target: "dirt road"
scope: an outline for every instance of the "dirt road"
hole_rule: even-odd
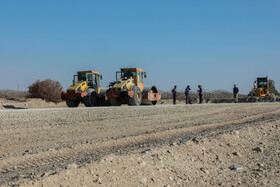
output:
[[[1,121],[0,130],[0,184],[10,185],[15,184],[22,184],[32,180],[37,180],[47,175],[55,175],[66,168],[71,169],[71,164],[77,164],[74,168],[82,166],[99,160],[111,154],[120,155],[126,155],[131,152],[139,150],[144,151],[172,144],[184,144],[192,138],[194,142],[201,137],[209,137],[262,123],[280,122],[280,107],[279,103],[255,103],[253,104],[218,104],[196,105],[189,106],[181,105],[174,106],[168,105],[137,107],[115,107],[85,108],[69,109],[65,108],[32,110],[0,110],[0,117]],[[141,177],[137,179],[141,183]]]

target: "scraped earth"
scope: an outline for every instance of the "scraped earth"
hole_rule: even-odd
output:
[[[280,124],[280,103],[253,103],[251,104],[216,104],[194,105],[166,105],[139,107],[115,107],[79,108],[75,109],[61,108],[18,110],[0,110],[1,123],[0,128],[0,185],[7,186],[17,185],[24,186],[161,186],[254,186],[280,186],[279,171],[280,146],[279,142]]]
[[[66,103],[65,102],[61,102],[56,104],[51,102],[47,102],[41,99],[37,98],[14,98],[8,99],[0,98],[0,110],[3,109],[21,109],[40,108],[51,108],[66,107]]]

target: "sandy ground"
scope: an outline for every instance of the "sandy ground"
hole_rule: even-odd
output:
[[[14,100],[9,100],[2,98],[0,98],[0,109],[20,109],[37,108],[53,108],[62,107],[66,107],[66,106],[65,102],[61,102],[57,104],[50,102],[45,102],[45,101],[41,99],[32,98],[21,98]]]
[[[24,186],[219,186],[279,186],[279,160],[280,152],[279,137],[280,107],[279,103],[254,103],[252,104],[216,104],[194,105],[167,105],[131,107],[107,107],[87,108],[83,107],[75,109],[62,108],[9,110],[0,110],[0,185],[7,186],[17,185]],[[230,170],[236,166],[238,170]]]

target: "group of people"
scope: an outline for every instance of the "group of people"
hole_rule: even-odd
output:
[[[188,85],[185,90],[186,102],[186,104],[192,104],[190,95],[190,91],[191,89],[189,85]],[[202,102],[203,97],[203,93],[202,86],[200,85],[198,85],[198,90],[197,90],[199,98],[199,104],[203,103]],[[233,92],[235,104],[236,103],[238,102],[238,96],[239,90],[235,84],[234,85]],[[172,92],[173,96],[173,102],[174,106],[176,104],[177,96],[177,86],[175,85],[171,92]]]

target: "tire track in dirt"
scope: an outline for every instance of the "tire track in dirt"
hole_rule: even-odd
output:
[[[235,125],[248,123],[263,119],[264,118],[268,119],[271,115],[280,114],[280,110],[275,110],[275,111],[258,114],[235,120],[231,120],[227,121],[208,124],[203,124],[187,127],[179,128],[175,129],[132,136],[101,142],[97,142],[93,144],[85,144],[71,148],[64,148],[60,150],[53,150],[46,152],[41,152],[37,154],[20,156],[18,157],[11,157],[0,161],[0,182],[9,181],[14,177],[17,172],[23,174],[27,171],[31,171],[41,167],[48,168],[45,166],[52,165],[62,165],[67,166],[71,160],[73,163],[77,160],[94,155],[98,155],[125,149],[130,147],[134,147],[138,145],[145,144],[154,143],[174,138],[202,132],[206,130],[216,129],[216,128]]]
[[[22,154],[25,150],[32,149],[36,149],[38,147],[48,147],[46,146],[62,142],[71,145],[78,142],[74,142],[70,139],[67,141],[60,139],[59,133],[67,134],[72,127],[75,121],[71,121],[70,123],[71,128],[64,128],[63,130],[61,125],[54,125],[64,123],[66,119],[56,118],[56,117],[50,121],[46,116],[52,116],[52,110],[51,113],[44,114],[40,119],[36,119],[36,115],[32,113],[31,119],[24,123],[24,125],[10,125],[9,123],[16,123],[13,121],[9,122],[3,127],[0,126],[0,130],[2,137],[8,137],[12,134],[15,138],[0,146],[0,153],[10,153],[10,152]],[[175,128],[179,128],[198,124],[192,121],[202,118],[217,120],[223,113],[232,110],[231,106],[216,108],[213,110],[209,110],[198,113],[199,112],[191,113],[185,116],[186,110],[184,107],[180,106],[179,111],[168,118],[164,119],[164,121],[158,122],[159,120],[163,119],[165,114],[160,113],[155,110],[150,110],[144,114],[140,121],[139,116],[144,110],[137,110],[137,114],[131,115],[129,113],[129,120],[138,122],[137,126],[145,121],[146,132],[150,133],[167,130]],[[95,126],[100,126],[95,129],[101,131],[104,124],[110,124],[113,119],[115,124],[121,124],[123,120],[120,118],[120,114],[126,113],[122,111],[118,111],[118,118],[114,117],[117,115],[113,113],[113,118],[109,115],[103,117],[100,125],[96,123],[98,121],[94,118],[89,120],[84,117],[83,118],[75,119],[78,123],[88,124],[83,132],[94,131],[90,127],[94,120]],[[145,132],[135,130],[121,135],[117,134],[115,139],[126,136],[135,136],[143,134]],[[102,141],[103,137],[99,137],[102,139],[92,139],[87,132],[88,140],[96,142]],[[45,136],[46,132],[58,137],[49,141],[49,137]],[[27,137],[26,142],[16,140],[21,139]],[[14,136],[15,132],[23,136]],[[29,133],[29,136],[25,136],[25,133]],[[82,139],[80,135],[75,137]],[[35,127],[34,123],[40,124]],[[11,116],[13,120],[16,116]],[[108,128],[114,128],[112,125]],[[206,123],[205,119],[202,123]],[[49,122],[53,125],[48,125]],[[51,132],[56,130],[56,132]],[[36,140],[40,139],[40,141]]]

